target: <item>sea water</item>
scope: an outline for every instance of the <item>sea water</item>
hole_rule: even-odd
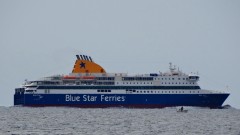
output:
[[[187,113],[177,112],[177,108],[151,109],[134,109],[118,108],[96,109],[88,109],[64,107],[41,107],[37,108],[25,107],[0,107],[0,135],[16,134],[45,135],[53,134],[70,135],[74,134],[83,135],[240,135],[240,110],[232,108],[226,109],[193,108],[189,107]]]

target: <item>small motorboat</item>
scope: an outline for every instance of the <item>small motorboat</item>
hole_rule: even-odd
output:
[[[177,112],[182,112],[187,113],[189,111],[187,110],[177,110]]]
[[[182,107],[181,108],[176,111],[178,112],[182,112],[187,113],[189,111],[187,110]]]

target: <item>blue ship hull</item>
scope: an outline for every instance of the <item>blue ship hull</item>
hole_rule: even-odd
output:
[[[14,105],[33,106],[39,107],[42,106],[67,106],[87,108],[96,108],[115,107],[138,108],[159,108],[177,106],[192,106],[201,107],[220,108],[225,100],[230,95],[226,93],[210,94],[28,94],[18,93],[14,95]]]

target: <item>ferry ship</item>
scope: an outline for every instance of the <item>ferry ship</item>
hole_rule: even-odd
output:
[[[177,69],[170,62],[169,71],[165,72],[131,75],[124,73],[107,73],[103,67],[94,62],[90,56],[84,55],[76,55],[76,60],[72,72],[68,75],[56,75],[45,77],[41,79],[33,81],[25,81],[21,87],[15,89],[14,100],[14,105],[38,107],[49,106],[66,106],[86,108],[98,108],[115,107],[138,108],[158,108],[180,106],[192,106],[201,107],[220,108],[229,95],[229,93],[210,90],[201,89],[198,84],[199,78],[199,74],[187,74]]]

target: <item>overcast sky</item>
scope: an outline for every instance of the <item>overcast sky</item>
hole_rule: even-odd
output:
[[[144,0],[91,0],[79,1],[68,0],[64,1],[60,0],[44,0],[38,1],[28,0],[16,1],[0,0],[0,60],[1,64],[0,69],[0,106],[12,106],[13,102],[14,88],[19,87],[23,83],[25,79],[32,80],[51,75],[58,74],[67,74],[71,72],[75,61],[75,54],[83,53],[89,55],[98,63],[104,67],[107,72],[122,72],[132,74],[163,72],[168,70],[169,62],[177,65],[185,73],[198,72],[200,76],[200,83],[201,88],[214,90],[227,91],[231,94],[224,104],[229,104],[236,108],[240,108],[240,84],[239,86],[240,68],[240,0],[234,0]]]

